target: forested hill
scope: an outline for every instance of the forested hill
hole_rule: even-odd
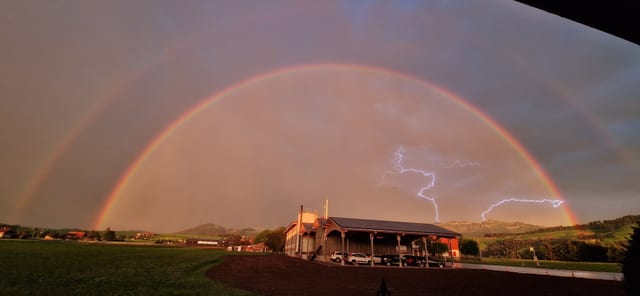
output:
[[[597,239],[605,241],[616,241],[625,240],[627,234],[631,232],[631,227],[635,225],[636,221],[640,221],[640,215],[627,215],[616,219],[595,221],[584,224],[569,226],[564,226],[546,227],[518,222],[493,221],[493,220],[481,223],[471,222],[449,222],[437,224],[447,229],[461,233],[465,237],[500,237],[523,238],[543,238],[558,237],[583,240],[592,239]]]
[[[573,236],[574,239],[578,239],[585,240],[594,239],[607,242],[612,242],[626,240],[626,236],[631,232],[633,226],[640,221],[640,215],[629,215],[610,220],[604,220],[594,221],[584,224],[569,226],[548,227],[521,233],[519,237],[530,237],[534,236],[543,237],[558,237],[563,236],[569,238],[568,236]]]
[[[187,235],[198,235],[217,236],[231,234],[235,234],[249,236],[253,236],[261,230],[253,228],[248,228],[238,229],[230,228],[210,223],[200,225],[187,229],[177,232],[174,234]]]
[[[584,224],[569,226],[550,227],[517,234],[505,233],[487,233],[478,240],[486,246],[483,250],[483,256],[517,259],[532,259],[533,253],[532,248],[539,259],[544,260],[577,261],[608,262],[621,262],[625,252],[625,247],[633,228],[640,219],[640,215],[630,215],[610,220],[595,221]]]
[[[465,222],[459,221],[440,223],[437,225],[453,231],[461,233],[464,237],[481,237],[488,233],[513,234],[523,233],[542,229],[544,226],[528,224],[521,222],[511,222],[491,220],[482,223],[474,222]]]

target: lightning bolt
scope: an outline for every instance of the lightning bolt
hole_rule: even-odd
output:
[[[396,174],[415,173],[420,174],[429,180],[425,186],[421,187],[416,195],[421,198],[431,201],[434,207],[435,215],[435,220],[439,223],[439,212],[437,203],[435,199],[426,195],[425,196],[425,192],[435,187],[436,179],[434,172],[430,172],[420,169],[410,168],[406,168],[403,164],[406,158],[404,155],[405,150],[401,145],[395,152],[394,162],[394,166],[396,169],[396,171],[385,171],[385,176],[387,173]]]
[[[540,199],[536,200],[531,199],[509,198],[508,199],[504,199],[496,203],[491,205],[486,211],[482,212],[481,216],[483,223],[486,219],[486,215],[491,212],[494,208],[499,206],[505,203],[511,202],[532,203],[544,203],[546,202],[551,203],[554,208],[556,208],[565,202],[562,200]]]

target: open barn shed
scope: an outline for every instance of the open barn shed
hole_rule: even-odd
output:
[[[377,255],[398,255],[407,254],[419,256],[426,256],[428,251],[431,255],[447,257],[451,259],[459,256],[458,238],[460,234],[432,224],[394,221],[389,221],[339,217],[318,217],[315,213],[303,212],[296,221],[291,222],[285,231],[286,235],[285,251],[287,255],[306,257],[316,255],[316,258],[327,260],[329,255],[332,251],[344,251],[348,253],[356,252]],[[427,241],[435,241],[446,244],[450,251],[443,254],[434,254],[427,248]]]

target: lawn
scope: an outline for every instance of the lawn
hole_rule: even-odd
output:
[[[249,293],[234,289],[206,278],[204,274],[207,269],[221,261],[221,256],[230,254],[219,250],[155,246],[146,246],[81,243],[58,241],[16,240],[0,240],[0,263],[2,267],[2,276],[0,276],[0,295],[179,295],[253,295]]]
[[[621,272],[621,266],[617,263],[586,262],[549,261],[551,260],[539,260],[540,268],[542,268],[572,270],[592,271],[601,272]],[[512,259],[482,258],[481,262],[470,260],[464,260],[462,262],[487,264],[491,265],[514,266],[537,267],[535,261],[527,259],[522,260]]]

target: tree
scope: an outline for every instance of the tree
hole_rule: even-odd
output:
[[[105,231],[103,232],[102,236],[102,240],[107,241],[111,241],[115,240],[116,236],[115,231],[111,230],[110,227],[107,227]]]
[[[617,242],[619,243],[615,243],[610,246],[607,252],[607,257],[609,262],[616,262],[621,263],[624,257],[625,253],[625,244],[621,242]]]
[[[99,241],[101,240],[101,236],[100,233],[94,230],[91,231],[87,233],[89,234],[86,235],[87,239]]]
[[[269,233],[270,235],[272,231],[268,229],[265,229],[257,234],[254,239],[254,242],[257,243],[266,243]]]
[[[286,239],[285,232],[285,227],[279,227],[277,228],[272,230],[267,236],[267,238],[265,242],[265,245],[270,248],[275,252],[281,252],[284,250],[285,240]]]
[[[474,240],[463,239],[461,244],[460,247],[460,251],[463,255],[470,256],[479,256],[479,248],[478,243]]]
[[[628,239],[628,246],[622,262],[623,285],[627,295],[640,295],[640,227],[634,225],[632,235]]]
[[[444,243],[443,243],[436,241],[428,241],[427,244],[428,250],[430,255],[437,256],[442,256],[442,254],[447,253],[449,250],[448,246]]]
[[[21,231],[18,235],[18,238],[21,239],[27,239],[32,237],[32,233],[26,230],[25,231]]]
[[[241,235],[235,234],[226,234],[228,235],[223,235],[224,237],[223,241],[223,245],[228,246],[235,246],[242,245],[243,241],[242,240],[243,237]]]

